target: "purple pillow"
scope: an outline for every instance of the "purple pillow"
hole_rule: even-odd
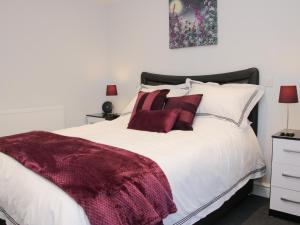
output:
[[[166,101],[165,109],[181,109],[181,111],[175,124],[174,125],[173,129],[176,130],[193,130],[192,124],[199,105],[203,96],[202,94],[197,94],[195,95],[190,95],[177,97],[173,97],[167,98],[167,103]]]
[[[155,132],[163,133],[167,133],[172,130],[173,127],[179,115],[181,110],[177,109],[172,109],[170,110],[156,110],[148,111],[150,110],[137,112],[132,118],[129,123],[127,128],[130,129]]]
[[[151,92],[147,92],[139,91],[137,99],[131,115],[131,120],[137,112],[147,110],[161,110],[163,107],[167,98],[167,94],[168,94],[170,90],[168,89],[161,89],[163,90],[158,90]]]

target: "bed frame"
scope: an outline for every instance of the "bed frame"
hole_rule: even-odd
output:
[[[214,82],[222,84],[231,83],[238,83],[259,84],[259,72],[257,68],[252,68],[244,70],[219,74],[195,76],[190,76],[164,75],[145,72],[141,73],[141,83],[148,85],[159,85],[166,84],[173,85],[185,83],[185,80],[188,78],[199,81],[206,82]],[[207,225],[216,223],[220,217],[222,217],[224,214],[235,206],[252,192],[253,186],[253,180],[251,180],[243,187],[233,196],[227,201],[218,209],[196,223],[194,225]],[[253,123],[251,125],[255,133],[257,134],[258,116],[258,105],[256,105],[249,116],[249,120]]]

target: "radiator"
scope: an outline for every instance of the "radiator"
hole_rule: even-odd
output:
[[[7,110],[0,110],[0,136],[4,136],[18,133],[31,131],[33,130],[37,130],[52,131],[62,129],[65,127],[64,108],[63,106],[51,106],[49,107],[26,108]]]

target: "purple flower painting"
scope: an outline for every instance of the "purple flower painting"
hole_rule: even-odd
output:
[[[189,47],[199,46],[216,45],[218,40],[217,35],[217,0],[169,0],[169,21],[170,49],[182,48]]]

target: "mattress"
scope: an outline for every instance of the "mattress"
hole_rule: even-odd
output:
[[[251,179],[262,177],[265,172],[265,163],[256,137],[250,126],[242,129],[237,127],[231,122],[208,116],[196,117],[194,123],[194,131],[173,131],[166,134],[132,130],[126,129],[130,115],[126,115],[114,120],[57,131],[55,133],[69,136],[78,137],[104,144],[111,145],[129,150],[147,157],[155,161],[165,173],[169,181],[178,211],[163,220],[165,225],[178,224],[190,225],[194,223],[217,209],[237,191]],[[55,185],[24,167],[10,157],[0,153],[0,217],[6,219],[7,224],[38,225],[90,225],[89,221],[83,209],[70,197]]]

